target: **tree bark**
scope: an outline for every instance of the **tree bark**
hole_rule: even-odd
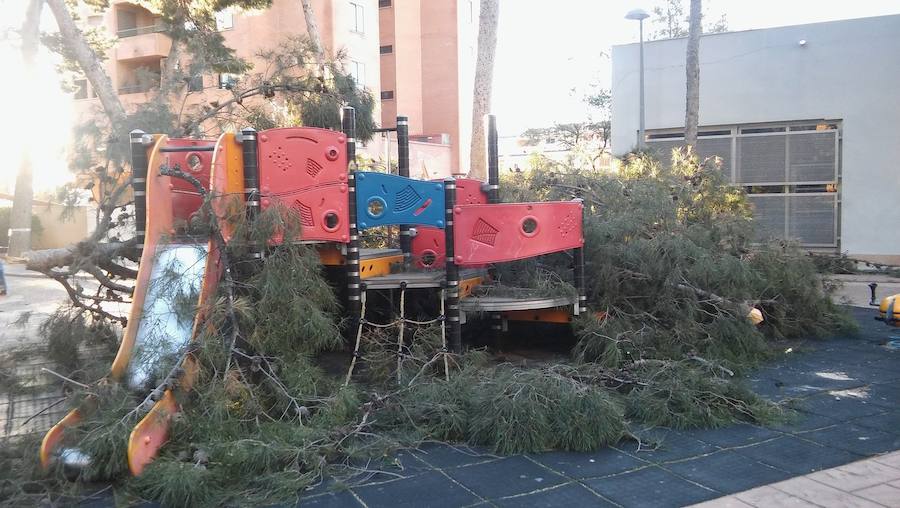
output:
[[[77,26],[64,0],[45,0],[53,13],[61,35],[92,87],[110,121],[114,133],[116,129],[121,129],[127,115],[114,87],[111,80],[106,72],[101,58],[88,43]]]
[[[486,142],[484,117],[490,112],[493,75],[499,16],[499,0],[481,0],[480,7],[477,57],[474,81],[472,124],[472,135],[470,147],[470,163],[468,177],[486,181]]]
[[[32,218],[33,182],[31,159],[31,154],[27,144],[23,148],[22,157],[16,180],[13,205],[10,216],[8,244],[8,256],[18,257],[31,248],[31,222]],[[22,43],[21,49],[24,72],[22,78],[26,83],[34,79],[34,66],[40,42],[40,18],[44,0],[30,0],[25,15],[21,31]]]
[[[311,42],[316,60],[318,71],[318,76],[324,77],[325,71],[325,58],[324,47],[321,40],[321,37],[315,17],[315,13],[310,0],[301,0],[301,3],[306,25],[308,36]]]
[[[103,243],[96,243],[85,241],[62,248],[49,249],[37,251],[30,251],[23,254],[26,260],[26,269],[34,271],[45,272],[57,268],[70,266],[77,261],[81,261],[91,264],[97,265],[109,263],[116,257],[130,255],[135,242]]]
[[[685,126],[685,144],[690,147],[695,147],[697,142],[699,118],[699,93],[700,81],[699,48],[701,29],[701,0],[691,0],[690,7],[690,22],[686,54],[686,103]]]

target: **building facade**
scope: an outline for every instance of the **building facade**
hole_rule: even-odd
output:
[[[451,151],[451,171],[458,174],[468,172],[472,119],[472,102],[476,53],[479,4],[477,0],[379,0],[379,19],[380,31],[382,122],[383,127],[394,127],[397,114],[410,117],[410,139],[447,144]]]
[[[441,177],[451,175],[468,162],[478,5],[476,0],[311,0],[326,53],[346,52],[346,70],[377,98],[376,120],[384,127],[394,127],[397,114],[410,116],[411,156],[413,173]],[[159,18],[143,6],[126,1],[115,0],[103,14],[84,11],[81,18],[86,26],[103,28],[118,39],[107,54],[107,71],[124,105],[129,107],[149,101],[169,54],[172,42],[163,32]],[[227,46],[234,49],[237,56],[258,64],[257,54],[262,50],[273,48],[289,37],[306,34],[306,22],[298,0],[274,0],[271,7],[265,10],[244,12],[227,10],[219,13],[216,20]],[[242,76],[217,74],[194,76],[190,84],[187,108],[231,97],[227,87]],[[75,96],[78,115],[85,115],[99,104],[86,80],[80,80]],[[361,153],[377,159],[389,156],[396,162],[396,144],[391,148],[389,140],[377,138],[360,149]]]
[[[900,104],[896,90],[900,77],[900,15],[895,15],[702,36],[700,44],[700,133],[697,149],[701,157],[719,156],[727,179],[747,191],[761,236],[789,237],[814,250],[838,251],[876,262],[900,263],[900,236],[882,224],[900,215]],[[683,142],[686,38],[645,43],[646,144],[665,160],[672,147]],[[612,150],[617,156],[636,148],[639,119],[639,46],[631,44],[613,47]]]

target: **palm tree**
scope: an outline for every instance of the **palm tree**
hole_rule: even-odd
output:
[[[699,113],[699,88],[700,84],[699,47],[701,29],[701,0],[691,0],[690,7],[690,21],[686,55],[686,104],[685,127],[685,145],[695,147],[698,135]]]
[[[479,18],[478,49],[474,81],[473,110],[472,120],[473,122],[468,176],[475,179],[486,180],[486,151],[484,118],[490,111],[492,83],[499,15],[499,0],[481,0]]]

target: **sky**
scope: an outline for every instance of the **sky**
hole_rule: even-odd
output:
[[[665,2],[656,0],[501,0],[492,103],[501,136],[517,135],[530,127],[545,127],[557,122],[585,121],[588,113],[582,100],[592,82],[609,89],[611,69],[608,55],[612,45],[638,42],[638,22],[623,19],[630,9],[641,8],[652,13],[652,8]],[[729,30],[735,31],[900,13],[900,0],[703,0],[704,15],[713,21],[725,14]],[[645,21],[645,33],[652,29],[652,18]],[[686,10],[689,0],[684,0]]]
[[[494,77],[493,112],[497,115],[500,134],[506,136],[517,135],[530,127],[544,127],[555,123],[587,120],[589,112],[582,100],[592,84],[609,88],[611,67],[608,55],[612,45],[636,42],[638,38],[637,22],[624,19],[625,12],[640,7],[650,12],[661,0],[502,0]],[[36,70],[38,79],[29,84],[20,79],[23,71],[18,50],[18,36],[15,32],[21,22],[27,0],[0,0],[0,68],[4,69],[5,79],[0,79],[0,95],[3,99],[3,134],[0,138],[0,153],[4,153],[6,164],[0,166],[0,192],[11,192],[22,147],[32,143],[36,167],[40,168],[40,175],[35,180],[36,191],[49,191],[68,180],[65,150],[73,120],[73,102],[59,87],[55,71],[56,59],[43,49]],[[742,30],[900,13],[900,0],[704,0],[704,10],[709,19],[717,19],[725,13],[729,30]],[[46,8],[42,28],[52,30],[55,24]],[[647,19],[644,31],[654,29]]]

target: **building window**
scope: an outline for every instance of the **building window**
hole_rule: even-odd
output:
[[[382,45],[384,46],[380,46],[380,54],[384,55],[385,54],[389,54],[393,53],[393,46],[391,45]]]
[[[351,31],[362,34],[365,33],[364,14],[363,6],[357,3],[351,2],[350,4],[352,11],[351,16]]]
[[[74,99],[79,100],[88,98],[88,90],[87,81],[84,79],[78,79],[74,81],[75,92],[74,95]]]
[[[235,74],[227,73],[220,73],[219,76],[219,89],[225,89],[230,90],[234,89],[237,84],[239,80],[239,76]]]
[[[223,31],[233,29],[233,14],[231,10],[226,9],[222,11],[217,12],[215,16],[216,26],[218,31]]]
[[[188,85],[188,91],[193,92],[202,91],[204,87],[203,75],[197,75],[190,78]]]
[[[361,62],[355,61],[351,61],[350,66],[350,72],[357,86],[361,88],[365,86],[365,65]]]
[[[392,1],[390,0],[379,0],[379,8],[382,8],[391,7],[392,3]]]
[[[384,100],[393,100],[394,98],[394,91],[382,91],[381,94],[381,99]]]

